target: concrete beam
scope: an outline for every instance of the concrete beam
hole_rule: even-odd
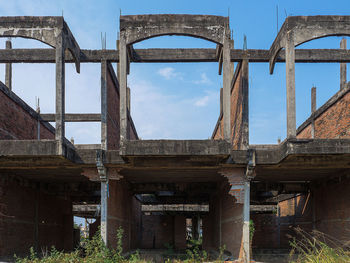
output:
[[[230,149],[231,147],[229,143],[223,140],[137,140],[133,141],[128,141],[126,144],[125,155],[130,156],[147,156],[145,155],[157,156],[161,155],[168,156],[186,155],[190,156],[201,155],[219,155],[224,156],[230,153]]]
[[[57,40],[57,38],[62,38],[65,40],[61,43],[64,43],[63,50],[68,49],[71,53],[75,60],[76,68],[77,72],[80,73],[80,48],[66,23],[62,16],[46,16],[42,17],[28,16],[13,16],[11,17],[0,17],[0,36],[5,37],[21,37],[33,39],[38,40],[51,46],[57,49],[61,44]]]
[[[228,17],[205,15],[193,15],[165,14],[155,15],[134,15],[120,16],[120,33],[124,32],[126,36],[126,44],[132,44],[153,37],[165,35],[183,35],[206,39],[213,42],[223,44],[225,27],[230,23]]]
[[[65,122],[100,122],[101,120],[101,114],[97,113],[90,113],[82,114],[68,113],[70,114],[65,114]],[[43,121],[50,122],[54,122],[55,120],[55,114],[40,114],[40,115],[43,120]]]
[[[202,48],[186,49],[165,49],[157,48],[155,49],[135,49],[133,55],[131,62],[136,63],[175,63],[179,62],[183,63],[190,62],[218,62],[219,58],[216,54],[216,49],[206,49]],[[14,49],[8,50],[0,49],[0,63],[55,63],[55,49]],[[295,63],[350,63],[350,50],[328,49],[297,49],[295,52]],[[100,63],[102,59],[111,62],[119,62],[119,54],[118,50],[80,50],[80,63]],[[252,63],[265,63],[269,62],[269,50],[257,49],[249,49],[245,51],[238,49],[231,49],[231,62],[239,62],[246,58]],[[285,51],[281,50],[276,58],[276,62],[282,63],[285,62]],[[74,63],[74,59],[72,55],[66,51],[65,63]]]
[[[330,15],[328,16],[297,16],[287,17],[277,36],[272,45],[270,49],[270,74],[272,74],[274,69],[276,58],[281,49],[286,48],[286,44],[291,45],[287,40],[289,35],[293,35],[293,46],[297,46],[306,42],[316,39],[329,36],[339,36],[343,35],[350,36],[350,16],[334,16]]]

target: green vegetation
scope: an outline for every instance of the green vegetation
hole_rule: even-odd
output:
[[[291,258],[296,255],[296,260],[291,260],[292,263],[346,263],[350,262],[350,258],[349,243],[345,243],[335,239],[318,231],[313,231],[311,235],[301,229],[297,227],[296,231],[300,239],[295,239],[290,243],[293,249],[291,253]]]
[[[138,251],[127,257],[124,256],[122,247],[123,229],[119,228],[117,231],[116,243],[117,243],[116,249],[111,249],[107,248],[101,238],[100,231],[90,240],[85,238],[82,242],[82,247],[70,253],[66,253],[59,251],[53,247],[47,252],[39,256],[32,247],[30,250],[30,255],[25,258],[20,258],[15,256],[15,263],[22,263],[76,263],[80,262],[85,263],[137,263],[151,263],[151,261],[142,260]],[[201,249],[202,244],[202,240],[190,240],[190,247],[186,250],[186,254],[185,258],[178,259],[174,258],[166,257],[165,263],[197,263],[207,261],[209,258],[207,253]],[[220,254],[217,260],[211,261],[212,262],[223,262],[222,258],[223,258],[225,247],[220,249]],[[165,244],[170,254],[174,251],[172,244]]]

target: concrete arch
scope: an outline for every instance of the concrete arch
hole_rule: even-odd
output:
[[[121,37],[125,38],[126,45],[128,45],[158,36],[171,35],[180,35],[194,37],[204,39],[219,44],[223,45],[225,36],[225,34],[229,33],[229,19],[228,17],[204,15],[177,15],[164,14],[160,15],[136,15],[120,16],[120,31]]]
[[[0,37],[19,37],[37,40],[46,44],[56,49],[60,44],[57,43],[62,43],[62,48],[69,50],[74,58],[77,72],[80,73],[80,48],[73,36],[70,30],[62,17],[28,17],[26,16],[18,17],[0,17]],[[58,38],[62,38],[62,41],[58,41]]]
[[[291,34],[293,42],[295,47],[302,44],[316,39],[332,36],[350,36],[350,16],[296,16],[292,17],[288,17],[284,23],[275,40],[270,49],[270,74],[272,74],[274,69],[274,65],[278,54],[280,50],[286,47],[287,37],[287,33]]]

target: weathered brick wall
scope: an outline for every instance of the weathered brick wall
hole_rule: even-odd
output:
[[[119,84],[112,65],[108,62],[107,71],[107,148],[110,150],[115,150],[119,149],[120,139],[120,101]],[[132,124],[132,120],[130,115],[128,114],[127,128],[128,130],[128,139],[133,140],[138,139],[137,134]]]
[[[186,243],[186,217],[181,215],[177,215],[175,216],[174,217],[174,245],[175,249],[186,249],[187,244]]]
[[[174,216],[146,215],[142,215],[142,248],[149,249],[155,248],[158,249],[162,249],[166,248],[164,244],[174,244]]]
[[[148,249],[163,249],[167,248],[167,245],[171,245],[176,249],[186,249],[186,217],[179,215],[174,216],[166,215],[142,215],[142,239],[141,248]]]
[[[350,138],[350,93],[348,87],[348,91],[339,99],[332,105],[316,118],[315,123],[315,138],[324,139]],[[296,136],[299,138],[311,138],[311,124],[309,124]]]
[[[116,246],[117,229],[121,226],[124,232],[123,239],[123,249],[126,251],[138,247],[139,243],[138,232],[141,209],[140,211],[140,204],[134,197],[129,189],[129,184],[123,179],[121,180],[110,180],[109,183],[108,214],[108,242],[110,246],[115,248]]]
[[[223,191],[221,195],[221,242],[222,246],[225,245],[227,250],[231,252],[234,258],[238,258],[242,256],[242,245],[243,223],[243,204],[238,204],[233,196],[230,195],[227,191]]]
[[[20,182],[15,179],[2,177],[0,181],[0,257],[13,256],[14,254],[21,255],[29,254],[29,248],[38,246],[39,251],[43,248],[49,248],[53,246],[60,250],[64,249],[69,250],[73,249],[73,225],[72,204],[70,200],[61,199],[56,196],[46,194],[39,190],[35,183],[28,186],[23,186]]]
[[[211,198],[209,205],[209,213],[205,215],[204,216],[202,220],[203,242],[203,246],[202,244],[204,250],[208,251],[212,249],[217,249],[220,245],[220,222],[221,214],[220,216],[221,203],[220,199],[218,195],[216,195]]]
[[[246,90],[248,82],[248,64],[240,63],[236,69],[234,82],[233,87],[231,91],[230,97],[230,101],[231,105],[230,110],[231,121],[230,126],[232,142],[232,149],[237,150],[242,149],[244,141],[246,136],[243,125],[244,121],[244,111],[248,109],[244,106],[248,101],[248,91]],[[220,119],[216,130],[213,136],[213,139],[223,139],[224,134],[223,133],[223,116],[224,115],[220,114]]]
[[[35,118],[36,113],[28,105],[12,92],[9,91],[5,85],[0,82],[0,140],[16,140],[37,139],[37,132],[38,124],[37,117]],[[54,129],[51,130],[41,123],[40,128],[40,139],[54,139]],[[22,104],[16,103],[18,102]]]
[[[314,191],[315,199],[315,207],[316,229],[333,237],[339,240],[347,242],[350,240],[350,180],[349,178],[336,183],[328,183],[321,186],[317,186]]]
[[[115,74],[111,65],[108,63],[107,72],[107,149],[111,150],[115,150],[119,149],[120,133],[120,124],[119,126],[120,116],[119,107],[120,104],[119,87],[115,77],[113,79],[114,74]]]
[[[291,236],[295,236],[294,228],[299,227],[310,233],[312,229],[312,203],[311,196],[306,203],[307,196],[301,195],[294,198],[283,201],[278,204],[280,211],[280,217],[278,216],[277,207],[275,213],[269,213],[251,214],[251,218],[254,222],[255,230],[252,243],[252,247],[261,249],[270,248],[290,248],[289,242]]]

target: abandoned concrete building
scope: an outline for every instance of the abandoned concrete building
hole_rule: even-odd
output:
[[[116,245],[115,235],[119,225],[124,229],[123,244],[125,251],[136,249],[161,249],[167,243],[179,250],[186,248],[187,228],[191,225],[193,238],[203,237],[203,249],[214,250],[225,245],[233,258],[248,262],[252,257],[250,249],[285,248],[289,247],[287,234],[292,234],[292,227],[299,226],[308,231],[316,229],[341,240],[350,238],[350,86],[346,79],[346,63],[350,62],[350,54],[343,39],[340,49],[294,49],[299,45],[308,41],[329,36],[350,36],[350,16],[326,16],[288,17],[269,50],[234,49],[228,17],[205,15],[128,15],[120,17],[120,36],[115,50],[85,50],[81,48],[62,17],[0,17],[0,36],[32,38],[52,47],[47,49],[12,49],[10,40],[0,52],[0,63],[6,63],[6,83],[0,83],[0,257],[5,258],[28,253],[30,247],[37,249],[53,246],[67,251],[74,249],[73,215],[97,219],[89,228],[92,235],[100,225],[103,242],[112,247]],[[146,63],[150,62],[218,62],[219,72],[223,77],[220,102],[220,116],[211,138],[207,140],[140,140],[130,113],[130,92],[127,81],[131,63]],[[249,145],[248,83],[250,63],[269,63],[272,75],[275,63],[286,63],[287,139],[273,145]],[[322,106],[316,109],[316,90],[312,89],[312,114],[300,127],[296,127],[295,63],[340,63],[340,90]],[[40,113],[30,107],[11,90],[11,63],[56,63],[56,113]],[[101,63],[101,112],[97,114],[86,113],[74,114],[65,112],[65,63],[74,63],[79,74],[81,63]],[[151,38],[164,35],[182,35],[204,39],[216,43],[216,49],[134,49],[132,44]],[[65,138],[65,122],[101,122],[101,144],[75,145]],[[249,222],[252,218],[255,226],[253,241],[249,237]],[[110,63],[117,63],[116,71]],[[55,122],[55,128],[48,122]]]

